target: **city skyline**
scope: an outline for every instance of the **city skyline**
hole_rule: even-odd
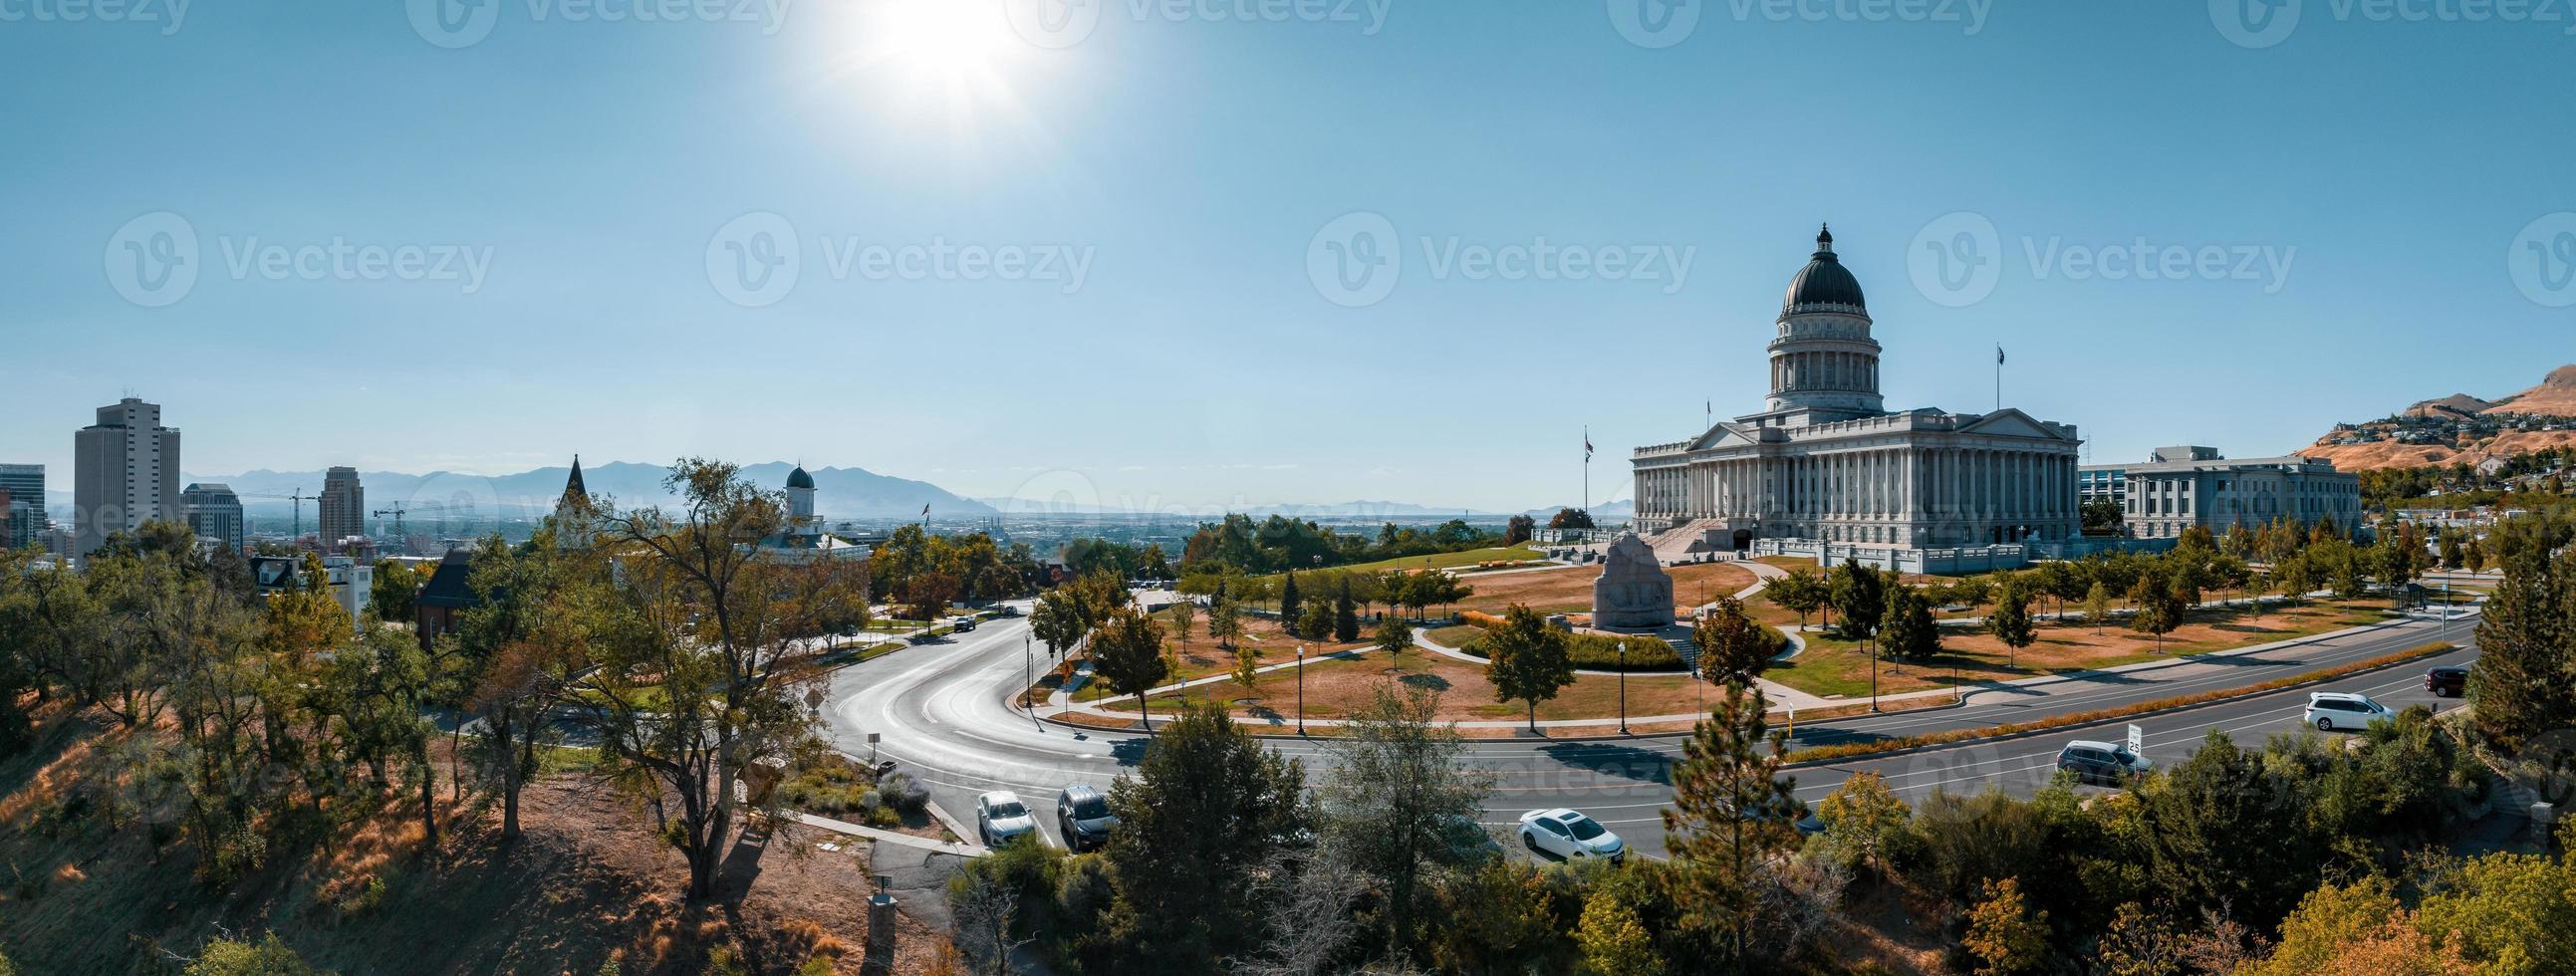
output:
[[[0,457],[67,473],[80,413],[129,389],[185,418],[193,476],[320,468],[494,474],[588,458],[660,463],[688,454],[866,468],[982,499],[1077,475],[1103,495],[1205,507],[1375,499],[1500,511],[1580,501],[1583,429],[1611,460],[1701,422],[1686,405],[1758,399],[1769,307],[1824,220],[1878,312],[1890,401],[1968,413],[1993,407],[1993,348],[2007,348],[2002,405],[2078,425],[2097,464],[2179,442],[2268,457],[2427,396],[2510,393],[2576,353],[2564,330],[2576,217],[2551,165],[2576,146],[2525,79],[2559,62],[2560,31],[2532,23],[2391,23],[2313,13],[2285,39],[2237,37],[2202,10],[2001,9],[1958,22],[1704,12],[1695,28],[1652,36],[1596,4],[1512,13],[1355,4],[1354,20],[1221,22],[1114,11],[1072,44],[1033,44],[1001,15],[959,21],[894,2],[787,10],[781,23],[612,24],[505,8],[474,38],[426,34],[395,11],[243,10],[169,26],[59,22],[0,32],[0,46],[34,81],[25,155],[0,190],[20,224],[0,253],[12,268],[13,405],[0,424]],[[1397,273],[1347,289],[1356,232],[1386,231]],[[194,245],[188,282],[134,276],[164,241]],[[1497,55],[1532,66],[1546,82],[1496,98],[1487,67]],[[74,150],[93,165],[34,179],[28,163]],[[798,280],[748,277],[794,243]],[[2482,177],[2447,180],[2460,145],[2478,146]],[[277,64],[359,64],[330,85]],[[1596,504],[1626,495],[1616,467],[1593,472]],[[1438,422],[1398,420],[1408,405],[1454,404]],[[247,99],[272,109],[254,119],[214,110]]]

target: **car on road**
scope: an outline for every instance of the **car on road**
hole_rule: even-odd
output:
[[[987,847],[998,847],[1035,830],[1035,820],[1015,793],[1007,791],[996,791],[982,794],[977,799],[977,819],[980,839]]]
[[[2424,681],[2425,691],[2437,697],[2455,697],[2465,694],[2465,687],[2469,671],[2469,666],[2435,666],[2427,671]]]
[[[1120,820],[1111,813],[1104,795],[1095,787],[1085,784],[1073,784],[1062,789],[1057,798],[1057,818],[1059,831],[1069,849],[1078,853],[1104,846]]]
[[[2152,761],[2130,750],[2126,745],[2092,740],[2073,740],[2061,749],[2055,764],[2056,769],[2073,772],[2080,782],[2116,786],[2145,775],[2153,769]]]
[[[1566,808],[1529,811],[1520,816],[1518,831],[1525,846],[1535,852],[1543,852],[1570,860],[1581,858],[1602,858],[1617,863],[1623,862],[1627,852],[1624,842],[1617,835],[1582,813]]]
[[[951,619],[950,624],[952,632],[961,633],[975,630],[978,622],[974,616],[959,616]]]
[[[2303,722],[2323,731],[2343,729],[2365,730],[2373,721],[2393,718],[2394,712],[2363,694],[2332,692],[2313,692],[2303,714]]]

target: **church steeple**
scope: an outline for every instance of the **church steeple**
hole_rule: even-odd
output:
[[[577,453],[573,460],[567,483],[561,497],[564,502],[587,502],[588,498],[583,473]]]

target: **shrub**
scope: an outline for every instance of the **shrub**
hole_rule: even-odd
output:
[[[879,782],[876,792],[885,804],[893,808],[900,817],[911,818],[927,814],[928,793],[908,774],[897,772],[888,775]]]
[[[1584,670],[1621,670],[1618,645],[1626,643],[1625,670],[1633,672],[1648,671],[1679,671],[1685,668],[1679,652],[1670,644],[1657,637],[1641,635],[1624,637],[1584,633],[1566,634],[1568,655],[1576,668]],[[1464,642],[1458,649],[1473,656],[1487,657],[1482,636]]]

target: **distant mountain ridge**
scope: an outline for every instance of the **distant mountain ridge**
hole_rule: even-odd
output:
[[[532,515],[550,512],[567,484],[569,465],[542,467],[513,474],[486,476],[452,473],[360,472],[369,509],[385,509],[398,502],[413,512],[471,510],[487,514]],[[816,483],[817,515],[834,518],[914,518],[928,505],[933,518],[977,518],[996,514],[992,506],[961,498],[931,483],[878,474],[859,468],[808,468]],[[286,511],[289,493],[302,489],[308,501],[306,515],[312,515],[311,499],[322,483],[323,471],[281,472],[263,469],[232,475],[182,474],[182,483],[225,483],[241,496],[246,509]],[[630,462],[582,465],[587,492],[629,506],[662,503],[673,499],[663,483],[671,470],[664,465]],[[784,461],[745,466],[743,476],[757,485],[780,489],[795,466]]]
[[[2395,418],[2343,425],[2296,453],[2332,461],[2340,470],[2353,471],[2459,464],[2576,444],[2576,364],[2550,370],[2539,385],[2492,400],[2461,393],[2411,404]]]

